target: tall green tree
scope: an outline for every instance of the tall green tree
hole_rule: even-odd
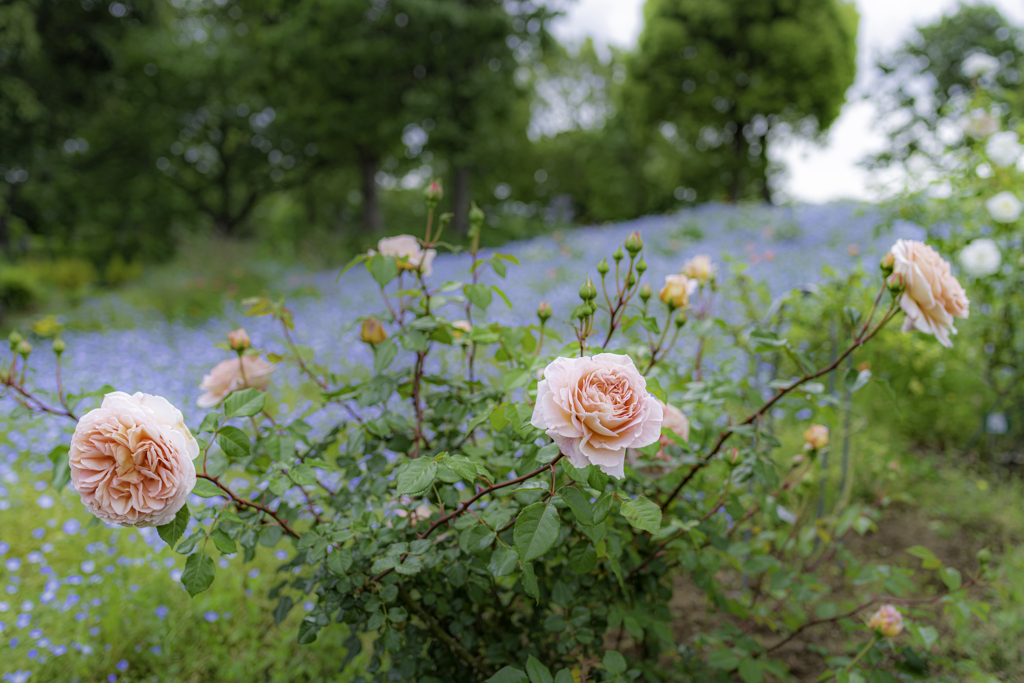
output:
[[[1000,67],[991,77],[991,86],[1003,91],[1018,117],[1024,112],[1024,100],[1017,94],[1023,80],[1024,30],[1011,24],[993,5],[961,5],[931,24],[920,27],[898,48],[878,61],[880,73],[877,87],[872,89],[871,98],[878,107],[877,122],[888,138],[886,149],[869,159],[869,165],[878,168],[904,165],[912,156],[920,156],[938,164],[941,156],[949,150],[950,139],[938,139],[943,127],[963,115],[972,77],[963,70],[964,60],[974,53],[983,53],[998,59]]]
[[[644,9],[645,24],[636,52],[629,64],[629,93],[624,102],[635,109],[632,116],[650,126],[659,126],[667,139],[678,137],[686,151],[699,159],[689,183],[707,198],[724,190],[732,201],[752,195],[770,200],[768,147],[771,137],[783,124],[799,135],[811,136],[825,131],[837,117],[856,73],[856,42],[858,15],[852,3],[840,0],[647,0]]]

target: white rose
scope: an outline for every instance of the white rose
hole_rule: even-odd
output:
[[[985,145],[985,150],[988,157],[995,166],[1006,168],[1015,164],[1021,156],[1024,149],[1019,142],[1018,133],[1005,131],[991,135]]]
[[[998,222],[1003,223],[1012,223],[1017,221],[1021,214],[1023,208],[1021,203],[1014,194],[1008,191],[1003,191],[992,197],[986,203],[986,207],[993,219]]]
[[[274,371],[274,365],[256,356],[245,355],[240,358],[234,358],[223,361],[214,367],[209,374],[204,376],[200,388],[206,392],[197,401],[198,407],[209,408],[217,405],[232,392],[250,388],[265,391],[270,381],[270,376]]]
[[[547,432],[575,468],[596,464],[604,473],[624,479],[624,463],[627,449],[647,446],[659,440],[663,419],[663,410],[659,401],[646,390],[646,382],[629,356],[604,353],[592,357],[572,358],[557,358],[544,369],[544,378],[539,384],[531,425]]]
[[[960,252],[960,262],[968,273],[976,277],[984,277],[992,275],[998,272],[1001,264],[1001,254],[999,248],[993,240],[985,238],[981,238],[973,241]]]
[[[432,272],[432,263],[438,253],[433,249],[424,250],[416,238],[409,235],[401,235],[393,237],[381,239],[378,244],[378,253],[396,258],[400,269],[413,270],[421,269],[423,276],[429,276]]]
[[[963,61],[961,66],[961,70],[964,76],[968,78],[985,78],[994,75],[1000,68],[1001,64],[999,59],[983,52],[974,52],[966,57]]]

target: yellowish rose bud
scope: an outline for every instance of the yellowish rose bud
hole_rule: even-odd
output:
[[[819,450],[827,446],[829,442],[829,430],[825,425],[813,424],[804,432],[804,438],[807,448],[814,450]]]
[[[690,280],[687,276],[680,274],[670,275],[665,278],[665,284],[659,295],[662,302],[668,305],[672,308],[679,309],[684,308],[688,305],[689,295],[697,288],[697,282]]]
[[[702,285],[707,283],[713,275],[714,269],[710,256],[706,255],[698,255],[688,260],[684,265],[682,271],[686,276],[697,281]]]
[[[880,267],[884,277],[888,277],[893,271],[895,263],[895,256],[889,251],[882,259],[880,263]]]
[[[462,337],[464,333],[469,333],[472,329],[470,322],[464,319],[461,319],[450,322],[453,329],[453,336],[457,339]]]
[[[240,328],[227,334],[228,342],[231,349],[237,352],[241,352],[251,347],[251,341],[247,333],[244,328]]]
[[[387,334],[381,322],[373,316],[363,321],[361,331],[361,340],[367,344],[374,345],[382,342],[387,338]]]
[[[900,634],[903,629],[903,623],[902,616],[898,610],[892,605],[885,605],[875,612],[869,622],[869,627],[885,637],[892,638]]]
[[[22,339],[17,345],[15,351],[25,359],[29,356],[32,350],[31,344],[26,340]]]
[[[645,303],[649,300],[652,295],[652,290],[648,284],[644,284],[640,289],[639,293],[641,300]]]

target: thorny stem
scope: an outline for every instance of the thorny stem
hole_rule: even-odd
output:
[[[239,496],[232,491],[217,478],[204,473],[198,473],[197,478],[205,479],[215,484],[229,496],[232,501],[243,507],[250,507],[265,513],[272,517],[281,527],[285,532],[297,539],[301,536],[282,518],[277,513],[266,506],[243,498]]]

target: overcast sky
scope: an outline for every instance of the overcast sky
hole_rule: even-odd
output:
[[[858,77],[840,117],[831,127],[827,145],[822,147],[799,141],[776,146],[772,155],[786,164],[790,173],[783,189],[790,196],[800,201],[819,202],[842,198],[872,199],[873,195],[868,185],[866,172],[855,165],[857,161],[882,144],[882,138],[872,131],[873,106],[859,98],[873,62],[878,55],[899,45],[915,25],[928,23],[957,6],[957,0],[855,0],[861,19],[858,41]],[[553,30],[561,40],[571,42],[591,35],[596,41],[628,48],[634,46],[642,27],[642,8],[644,0],[577,0],[569,6],[568,13]],[[1024,23],[1024,0],[991,0],[1007,17],[1018,23]]]

